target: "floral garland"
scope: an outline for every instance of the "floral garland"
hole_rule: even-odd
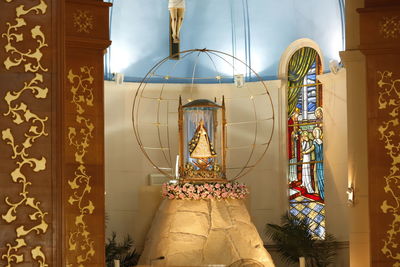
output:
[[[247,197],[249,193],[249,191],[246,185],[236,182],[232,183],[214,183],[196,184],[188,183],[182,184],[164,183],[162,187],[162,197],[169,199],[191,199],[195,200],[206,199],[243,199]]]

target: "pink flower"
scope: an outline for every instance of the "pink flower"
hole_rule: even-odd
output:
[[[195,184],[186,183],[182,185],[176,185],[165,183],[162,186],[161,194],[164,198],[173,199],[224,199],[228,198],[235,199],[242,199],[247,197],[249,193],[247,186],[243,184],[239,184],[237,181],[233,183],[221,184],[220,183],[212,184],[206,183],[201,185]]]

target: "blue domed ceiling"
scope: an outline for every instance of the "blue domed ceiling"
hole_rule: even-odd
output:
[[[286,48],[294,41],[301,38],[309,38],[316,42],[321,49],[325,61],[324,71],[329,72],[328,64],[331,59],[339,60],[339,51],[344,50],[344,35],[343,0],[186,0],[186,6],[185,17],[181,31],[180,51],[198,48],[204,48],[222,51],[241,59],[265,79],[277,79],[279,61]],[[112,44],[106,56],[106,78],[111,79],[111,73],[123,73],[126,81],[141,81],[154,64],[169,55],[169,21],[168,0],[110,0],[113,4],[110,15]],[[193,59],[180,61],[174,70],[174,76],[183,77],[192,76]],[[201,59],[197,63],[196,76],[203,77],[214,75],[209,61]]]

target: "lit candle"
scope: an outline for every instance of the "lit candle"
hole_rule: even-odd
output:
[[[179,155],[177,155],[176,160],[175,175],[176,179],[180,178],[179,177]]]
[[[299,266],[301,267],[305,267],[306,266],[305,263],[305,257],[299,257]]]
[[[120,267],[120,260],[114,260],[114,267]]]

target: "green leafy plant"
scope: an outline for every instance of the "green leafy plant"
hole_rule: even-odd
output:
[[[325,267],[333,264],[337,250],[337,243],[334,237],[330,234],[326,234],[324,240],[319,240],[314,237],[309,230],[309,224],[307,218],[299,218],[288,213],[282,216],[282,225],[270,224],[266,224],[266,233],[275,243],[283,261],[287,263],[299,263],[299,257],[305,257],[306,259],[307,266],[312,267]]]
[[[118,243],[116,240],[117,235],[113,231],[111,238],[108,238],[105,247],[106,259],[106,263],[107,267],[113,267],[116,259],[120,260],[120,267],[128,267],[137,265],[140,256],[135,249],[132,250],[133,243],[133,239],[128,234],[124,239],[122,243]]]

